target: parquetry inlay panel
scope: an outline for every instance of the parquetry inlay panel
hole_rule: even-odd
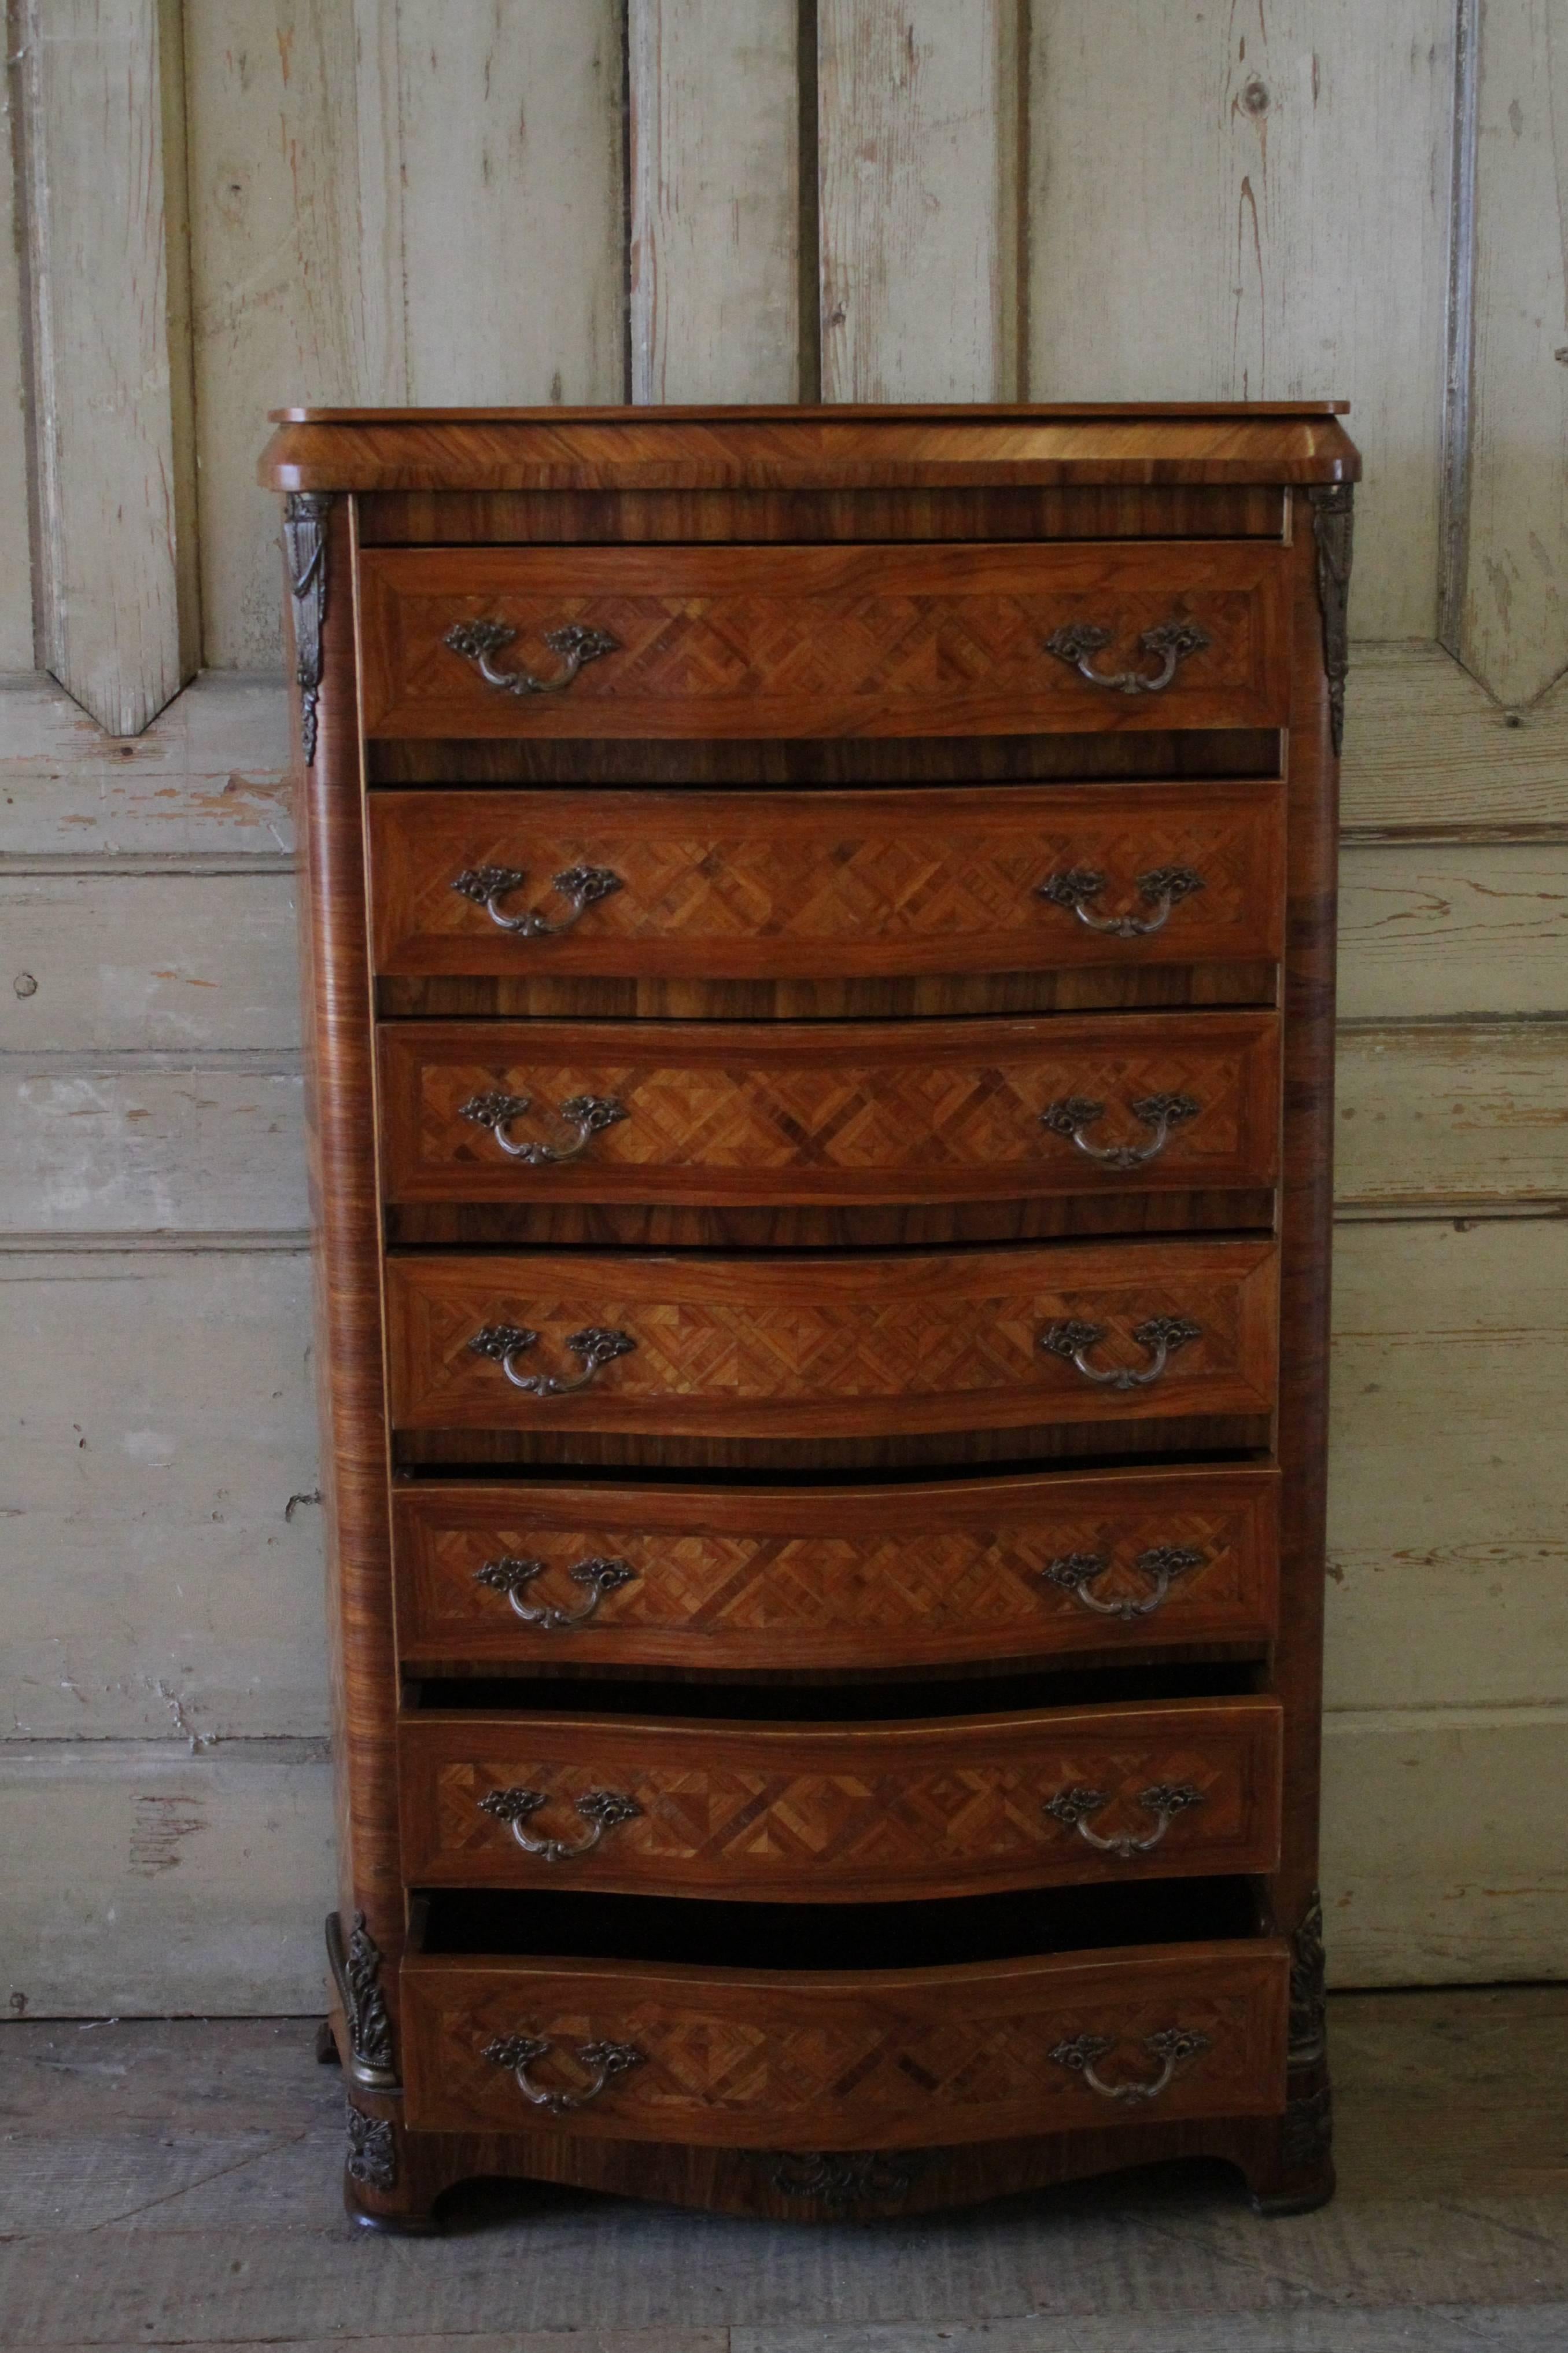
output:
[[[516,1200],[566,1198],[776,1199],[782,1181],[799,1198],[853,1199],[1106,1190],[1112,1179],[1138,1189],[1268,1183],[1275,1174],[1279,1112],[1277,1016],[1175,1015],[1051,1023],[927,1024],[863,1030],[600,1025],[596,1032],[538,1022],[523,1029],[430,1025],[383,1031],[384,1109],[393,1198]],[[566,1166],[519,1162],[468,1109],[495,1094],[530,1103],[508,1124],[509,1141],[560,1149],[574,1139],[558,1108],[584,1097],[612,1100],[622,1114]],[[1191,1103],[1148,1160],[1131,1172],[1096,1162],[1042,1116],[1055,1103],[1097,1100],[1103,1111],[1084,1131],[1092,1148],[1149,1148],[1156,1137],[1138,1107],[1160,1097]]]
[[[549,2041],[553,2050],[538,2072],[563,2088],[582,2085],[574,2049],[598,2041],[632,2044],[644,2057],[604,2096],[563,2121],[566,2129],[591,2134],[761,2146],[884,2147],[1103,2126],[1107,2103],[1051,2053],[1085,2034],[1108,2040],[1103,2066],[1112,2080],[1151,2080],[1147,2040],[1180,2024],[1206,2046],[1176,2072],[1158,2113],[1173,2116],[1256,2110],[1268,2101],[1283,2054],[1283,1955],[1257,1946],[1245,1954],[1215,1947],[1103,1967],[1047,1961],[906,1974],[834,1994],[809,1990],[785,1978],[749,1978],[734,1998],[696,1982],[655,1984],[598,1967],[576,1982],[539,1963],[516,1968],[414,1970],[405,1980],[415,2059],[410,2116],[416,2123],[492,2131],[515,2126],[524,2104],[510,2073],[484,2056],[487,2045],[521,2032]]]
[[[774,976],[1123,965],[1277,954],[1282,847],[1280,788],[1258,784],[1028,788],[984,797],[944,791],[881,794],[551,794],[546,804],[500,792],[380,793],[372,798],[377,965],[384,973],[515,974],[537,970],[608,975]],[[580,864],[608,869],[623,884],[561,937],[520,943],[450,886],[458,873],[489,864],[520,871],[528,878],[516,903],[549,907],[551,877]],[[1051,874],[1087,869],[1104,874],[1103,913],[1145,914],[1138,878],[1165,867],[1186,867],[1204,880],[1155,932],[1130,940],[1097,931],[1038,892]]]
[[[1127,1876],[1128,1860],[1102,1852],[1045,1806],[1067,1788],[1092,1788],[1108,1800],[1092,1822],[1103,1836],[1150,1835],[1156,1818],[1141,1799],[1150,1788],[1178,1784],[1198,1794],[1134,1867],[1152,1877],[1269,1868],[1277,1839],[1279,1713],[1271,1701],[1234,1702],[985,1720],[953,1719],[933,1732],[858,1725],[853,1734],[805,1727],[685,1728],[650,1722],[525,1720],[485,1728],[454,1718],[414,1719],[402,1734],[405,1835],[413,1870],[432,1883],[528,1885],[570,1881],[606,1887],[685,1889],[837,1900]],[[541,1863],[480,1801],[509,1787],[546,1792],[549,1803],[529,1824],[534,1836],[580,1839],[575,1801],[601,1788],[632,1799],[640,1810],[570,1864]]]
[[[1198,543],[1138,551],[1037,547],[747,549],[368,551],[363,560],[366,723],[370,734],[743,735],[980,733],[1171,724],[1269,725],[1286,716],[1280,554],[1266,548]],[[1138,660],[1141,633],[1179,621],[1194,623],[1204,637],[1162,696],[1121,696],[1097,690],[1047,648],[1056,630],[1084,620],[1107,628],[1128,661]],[[615,648],[584,668],[567,693],[521,700],[497,691],[446,640],[456,624],[501,623],[516,633],[500,666],[548,667],[547,636],[572,624],[609,635]]]
[[[973,1500],[928,1487],[886,1493],[808,1491],[798,1497],[608,1491],[597,1498],[548,1488],[423,1491],[400,1496],[396,1545],[404,1653],[451,1658],[471,1651],[532,1662],[562,1654],[757,1665],[994,1654],[1266,1635],[1272,1622],[1274,1482],[1268,1474],[1183,1472],[1115,1482],[1083,1477],[1010,1482],[999,1502],[984,1483]],[[509,1557],[541,1560],[546,1567],[529,1598],[579,1609],[584,1597],[569,1572],[586,1559],[621,1558],[632,1571],[578,1634],[526,1627],[499,1586],[479,1580],[485,1563]],[[1050,1569],[1067,1559],[1104,1561],[1089,1589],[1102,1606],[1149,1609],[1154,1582],[1139,1560],[1165,1547],[1187,1556],[1156,1612],[1116,1620],[1094,1610]]]
[[[945,1258],[824,1255],[799,1261],[637,1258],[404,1259],[389,1266],[395,1418],[413,1428],[534,1422],[542,1411],[584,1428],[784,1431],[878,1427],[894,1404],[905,1427],[991,1426],[1104,1418],[1110,1398],[1126,1418],[1267,1410],[1272,1398],[1273,1252],[1269,1244],[1186,1242],[1065,1247]],[[572,1396],[541,1401],[510,1385],[499,1364],[473,1351],[474,1335],[495,1325],[538,1332],[528,1369],[574,1370],[568,1338],[589,1326],[626,1332],[636,1345]],[[1057,1322],[1073,1319],[1106,1331],[1099,1353],[1104,1366],[1148,1369],[1151,1356],[1132,1335],[1152,1318],[1187,1320],[1199,1335],[1171,1355],[1164,1375],[1146,1387],[1109,1390],[1040,1345]]]

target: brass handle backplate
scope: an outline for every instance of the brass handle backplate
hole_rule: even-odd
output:
[[[1096,913],[1092,903],[1109,887],[1106,874],[1088,867],[1075,867],[1052,873],[1037,887],[1037,896],[1071,912],[1081,923],[1096,932],[1124,940],[1149,936],[1163,929],[1175,905],[1205,887],[1202,876],[1191,868],[1174,865],[1149,871],[1136,879],[1135,888],[1141,900],[1152,912],[1146,918],[1131,914],[1110,916]]]
[[[526,881],[526,871],[487,864],[465,870],[452,880],[451,890],[486,911],[494,924],[515,936],[527,939],[559,936],[574,929],[589,907],[622,890],[623,880],[611,870],[584,864],[565,870],[552,878],[552,887],[573,910],[563,920],[552,922],[534,910],[509,914],[500,902]]]
[[[563,667],[553,677],[541,678],[525,670],[503,671],[494,666],[491,657],[515,639],[516,630],[493,619],[458,623],[447,631],[444,642],[447,648],[474,665],[488,686],[521,698],[567,690],[586,664],[619,649],[619,641],[608,632],[577,624],[568,624],[545,633],[543,643],[562,658]]]
[[[479,1800],[479,1810],[508,1825],[515,1841],[525,1852],[550,1865],[577,1861],[594,1851],[607,1832],[644,1813],[640,1803],[626,1794],[604,1790],[593,1790],[574,1800],[574,1810],[589,1829],[587,1837],[574,1843],[552,1838],[537,1838],[527,1827],[528,1821],[550,1801],[546,1791],[512,1787],[490,1791]]]
[[[1205,1803],[1204,1794],[1190,1783],[1155,1785],[1141,1792],[1137,1803],[1155,1817],[1155,1829],[1140,1838],[1130,1832],[1103,1836],[1090,1827],[1091,1818],[1111,1802],[1107,1793],[1083,1785],[1072,1785],[1045,1802],[1044,1811],[1074,1831],[1089,1846],[1124,1861],[1152,1852],[1163,1841],[1173,1818]]]
[[[1131,1338],[1147,1352],[1152,1361],[1142,1370],[1123,1366],[1101,1368],[1088,1362],[1088,1353],[1107,1337],[1108,1326],[1069,1319],[1054,1324],[1039,1337],[1040,1349],[1068,1361],[1084,1379],[1121,1393],[1149,1387],[1163,1377],[1172,1355],[1202,1336],[1202,1327],[1185,1318],[1161,1316],[1150,1318],[1134,1328]]]
[[[1136,670],[1101,671],[1093,667],[1092,657],[1114,642],[1114,631],[1098,625],[1079,622],[1058,629],[1045,642],[1047,650],[1077,670],[1087,681],[1099,688],[1130,696],[1162,692],[1173,683],[1179,664],[1189,656],[1208,647],[1211,640],[1203,629],[1191,621],[1175,620],[1144,631],[1138,641],[1142,651],[1156,658],[1160,666],[1154,674]]]
[[[598,2098],[616,2079],[646,2062],[646,2054],[635,2045],[602,2041],[577,2044],[571,2054],[591,2080],[581,2091],[548,2091],[530,2081],[529,2068],[550,2054],[553,2047],[547,2039],[523,2034],[496,2039],[483,2048],[483,2058],[511,2072],[526,2101],[552,2115],[578,2111]]]
[[[1207,1555],[1195,1548],[1166,1545],[1152,1547],[1138,1556],[1134,1567],[1152,1584],[1153,1590],[1141,1599],[1102,1599],[1090,1589],[1111,1567],[1108,1555],[1079,1553],[1060,1556],[1035,1573],[1039,1582],[1068,1591],[1085,1610],[1128,1623],[1152,1616],[1163,1607],[1176,1578],[1205,1564]]]
[[[1143,1098],[1130,1106],[1133,1117],[1152,1132],[1147,1144],[1107,1145],[1093,1143],[1085,1132],[1105,1116],[1105,1103],[1075,1095],[1051,1103],[1041,1114],[1041,1124],[1052,1133],[1071,1140],[1077,1149],[1100,1166],[1118,1171],[1132,1170],[1152,1162],[1163,1151],[1175,1128],[1195,1118],[1202,1108],[1194,1097],[1182,1093],[1163,1093]]]
[[[1145,2038],[1142,2046],[1157,2063],[1160,2071],[1152,2079],[1128,2078],[1112,2083],[1097,2073],[1097,2063],[1115,2047],[1116,2038],[1085,2033],[1052,2047],[1050,2060],[1082,2077],[1089,2087],[1104,2099],[1119,2103],[1150,2103],[1163,2095],[1180,2067],[1210,2048],[1209,2038],[1191,2029],[1173,2027]]]
[[[529,1327],[486,1325],[468,1341],[469,1351],[499,1364],[508,1381],[522,1392],[543,1399],[577,1392],[588,1386],[605,1365],[636,1349],[637,1343],[626,1332],[591,1326],[565,1337],[564,1347],[579,1358],[582,1368],[575,1377],[521,1373],[513,1361],[536,1344],[541,1335]]]
[[[529,1113],[533,1099],[496,1090],[472,1096],[459,1107],[458,1117],[489,1130],[501,1151],[509,1157],[529,1166],[559,1165],[580,1157],[593,1138],[630,1115],[619,1100],[582,1094],[565,1100],[555,1108],[554,1116],[563,1126],[574,1132],[572,1141],[562,1148],[541,1141],[515,1140],[510,1132],[511,1123]]]
[[[594,1618],[603,1599],[637,1578],[629,1562],[621,1557],[590,1556],[577,1563],[567,1573],[572,1582],[587,1590],[588,1599],[577,1609],[565,1609],[550,1603],[536,1604],[524,1598],[532,1583],[546,1572],[547,1563],[537,1558],[508,1556],[484,1563],[475,1575],[476,1584],[505,1594],[513,1612],[525,1623],[548,1633],[582,1627]]]

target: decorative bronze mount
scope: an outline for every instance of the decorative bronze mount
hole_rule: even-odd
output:
[[[1313,2065],[1324,2057],[1326,2047],[1325,1962],[1322,1906],[1320,1894],[1315,1889],[1291,1939],[1288,2064],[1292,2070]]]
[[[753,2161],[765,2169],[769,2185],[781,2196],[809,2200],[836,2211],[860,2205],[894,2206],[906,2198],[925,2159],[913,2152],[803,2151],[754,2153]]]
[[[1342,751],[1346,681],[1349,667],[1348,606],[1352,561],[1353,526],[1353,485],[1347,482],[1309,488],[1307,495],[1311,504],[1317,555],[1317,586],[1322,621],[1324,661],[1329,685],[1332,749],[1337,758]]]
[[[345,2071],[350,2080],[364,2090],[382,2093],[397,2092],[402,2088],[395,2063],[391,2026],[379,1980],[382,1955],[367,1926],[364,1913],[356,1911],[346,1949],[339,1914],[328,1915],[324,1928],[329,1962],[346,2023],[350,2047]]]
[[[348,2141],[346,2169],[349,2179],[367,2188],[385,2191],[395,2189],[397,2179],[397,2161],[395,2126],[390,2121],[371,2118],[351,2105],[347,2105],[345,2120]]]
[[[318,697],[322,668],[321,631],[327,604],[326,520],[332,500],[327,492],[295,492],[285,499],[284,539],[292,606],[303,758],[308,768],[315,762],[318,729]]]

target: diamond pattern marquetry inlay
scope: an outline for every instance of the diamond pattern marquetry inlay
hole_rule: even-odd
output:
[[[496,1975],[466,1970],[458,1986],[419,1975],[406,1984],[416,2049],[415,2111],[419,2122],[491,2131],[514,2124],[519,2102],[511,2078],[483,2055],[498,2037],[527,2033],[563,2051],[609,2043],[635,2046],[640,2062],[573,2122],[573,2129],[610,2137],[817,2148],[917,2146],[1104,2125],[1104,2102],[1051,2052],[1092,2036],[1118,2074],[1150,2076],[1149,2041],[1175,2029],[1203,2044],[1173,2074],[1158,2113],[1173,2116],[1220,2113],[1274,2057],[1281,2005],[1278,1958],[1215,1954],[1200,1966],[1130,1968],[1115,1990],[1073,1967],[1036,1963],[981,1973],[964,1987],[936,1987],[914,1975],[827,2001],[787,1990],[763,2010],[695,1985],[650,1986],[629,1972],[600,1971],[593,1996],[540,1966]]]
[[[1194,1713],[1106,1709],[1016,1719],[992,1729],[983,1719],[954,1721],[918,1738],[866,1725],[847,1743],[842,1732],[700,1731],[636,1720],[500,1728],[415,1720],[404,1731],[403,1789],[411,1850],[433,1882],[534,1885],[541,1866],[512,1840],[494,1793],[521,1786],[542,1796],[532,1823],[541,1835],[578,1831],[574,1810],[595,1791],[610,1788],[637,1810],[570,1866],[576,1883],[656,1889],[786,1889],[804,1897],[1039,1883],[1124,1874],[1127,1864],[1082,1841],[1050,1806],[1067,1789],[1092,1788],[1100,1799],[1095,1827],[1107,1838],[1150,1830],[1143,1795],[1153,1787],[1182,1786],[1195,1794],[1139,1869],[1152,1877],[1258,1866],[1273,1837],[1268,1808],[1277,1780],[1278,1714],[1270,1702],[1245,1700],[1203,1706]]]

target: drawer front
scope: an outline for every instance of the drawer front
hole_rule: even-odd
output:
[[[1272,1185],[1279,1170],[1279,1040],[1275,1015],[1188,1014],[908,1025],[422,1024],[381,1031],[383,1167],[386,1197],[396,1201],[564,1201],[718,1205],[971,1200],[1125,1190],[1148,1193]]]
[[[364,729],[371,737],[778,737],[962,735],[1178,727],[1273,727],[1289,719],[1286,550],[1244,543],[1166,542],[1128,545],[376,549],[361,557]]]
[[[421,1484],[394,1493],[399,1654],[407,1664],[468,1662],[524,1667],[559,1659],[747,1670],[912,1664],[1216,1641],[1268,1641],[1276,1626],[1278,1473],[1261,1469],[1129,1472],[864,1488],[680,1488],[539,1482]]]
[[[1278,960],[1282,945],[1285,800],[1279,781],[863,793],[378,791],[369,799],[376,969],[389,976],[826,979]]]
[[[823,1253],[801,1260],[581,1254],[398,1257],[387,1266],[393,1418],[416,1430],[524,1428],[789,1439],[1268,1412],[1275,1400],[1278,1261],[1272,1242],[1194,1240],[1058,1246],[946,1256]]]
[[[1289,1950],[1281,1942],[1257,1940],[885,1972],[803,1974],[537,1959],[479,1961],[410,1957],[400,1971],[408,2122],[418,2128],[490,2134],[548,2131],[597,2137],[778,2149],[904,2148],[1100,2128],[1133,2114],[1152,2121],[1278,2113],[1284,2102]]]
[[[398,1733],[404,1876],[412,1884],[505,1887],[566,1884],[606,1891],[829,1902],[890,1899],[1120,1880],[1269,1872],[1279,1859],[1281,1713],[1273,1698],[1244,1697],[846,1726],[583,1716],[435,1715],[405,1720]]]

